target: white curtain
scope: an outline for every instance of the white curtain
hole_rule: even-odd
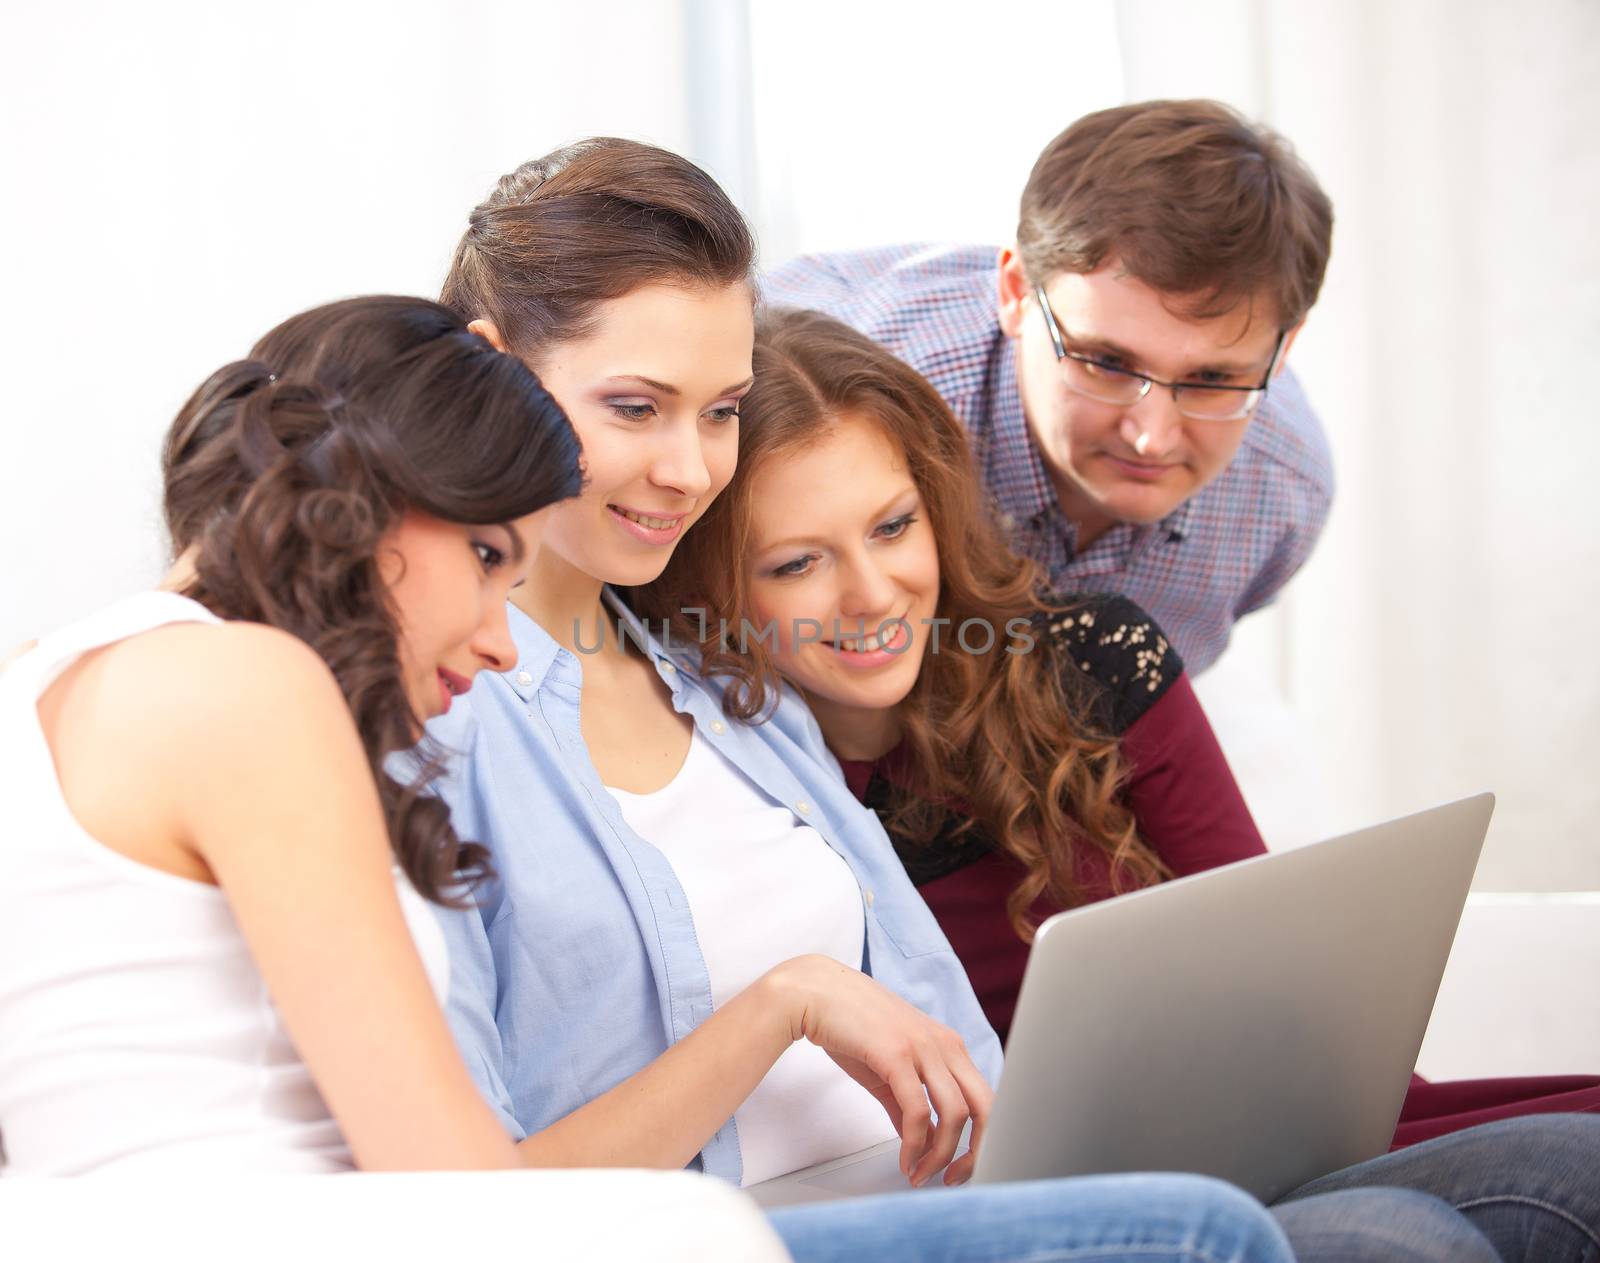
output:
[[[1331,436],[1340,483],[1331,525],[1319,550],[1276,611],[1243,627],[1238,650],[1285,690],[1331,791],[1322,824],[1354,825],[1485,787],[1500,797],[1478,884],[1481,890],[1600,890],[1600,781],[1591,766],[1600,737],[1600,656],[1589,646],[1600,615],[1600,398],[1594,382],[1600,327],[1600,9],[1592,0],[1351,0],[1341,4],[1283,0],[1197,5],[1121,0],[1118,10],[1127,97],[1210,95],[1229,100],[1289,136],[1333,197],[1337,218],[1329,281],[1293,357]]]

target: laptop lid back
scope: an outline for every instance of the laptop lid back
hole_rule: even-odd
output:
[[[1428,1021],[1493,808],[1493,795],[1482,794],[1303,848],[1265,856],[1052,917],[1038,932],[1023,981],[1001,1083],[974,1179],[989,1182],[1120,1171],[1192,1171],[1227,1179],[1268,1202],[1313,1178],[1387,1151]]]

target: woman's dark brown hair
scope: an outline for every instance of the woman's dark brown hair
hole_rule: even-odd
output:
[[[781,676],[761,637],[719,637],[720,627],[757,623],[748,592],[752,493],[763,467],[825,438],[847,413],[871,418],[903,453],[936,541],[942,579],[936,615],[958,628],[971,619],[984,620],[998,632],[990,653],[970,653],[950,639],[925,657],[918,680],[899,708],[911,781],[898,788],[888,827],[914,845],[929,845],[944,824],[951,803],[962,803],[970,817],[961,828],[981,828],[1026,871],[1006,903],[1011,924],[1025,941],[1032,937],[1032,905],[1044,894],[1064,908],[1080,902],[1073,862],[1075,847],[1091,846],[1108,855],[1116,890],[1153,883],[1170,874],[1137,833],[1131,811],[1118,795],[1124,772],[1115,740],[1095,731],[1087,688],[1044,643],[1032,652],[1007,653],[1001,630],[1066,608],[1042,597],[1037,565],[1012,553],[990,515],[962,427],[937,393],[918,373],[863,335],[815,311],[771,310],[757,321],[754,386],[741,407],[738,466],[732,482],[680,544],[660,579],[634,592],[636,608],[647,617],[672,620],[673,633],[700,645],[706,672],[728,678],[723,705],[737,719],[758,722],[776,698]]]
[[[185,593],[224,619],[256,621],[289,631],[309,644],[330,667],[350,707],[377,785],[395,856],[419,892],[439,902],[487,873],[487,851],[454,835],[444,804],[424,791],[440,767],[424,748],[413,780],[403,785],[389,774],[384,761],[415,744],[419,727],[402,683],[397,630],[377,561],[380,539],[408,508],[459,523],[505,524],[579,492],[579,444],[564,414],[520,360],[496,351],[449,309],[423,299],[378,296],[340,301],[294,316],[264,336],[246,360],[223,367],[198,389],[172,423],[163,448],[164,513],[175,554],[193,564]]]
[[[1329,259],[1333,218],[1332,203],[1287,141],[1218,101],[1199,99],[1147,101],[1094,112],[1076,121],[1047,145],[1035,163],[1021,198],[1017,245],[1029,281],[1044,285],[1059,272],[1089,273],[1114,256],[1129,274],[1164,294],[1186,297],[1195,317],[1217,315],[1261,297],[1272,306],[1275,325],[1286,329],[1300,323],[1317,299]]]
[[[678,154],[632,141],[602,137],[583,140],[526,163],[502,178],[490,196],[473,210],[443,286],[441,301],[468,319],[492,320],[508,348],[534,363],[544,347],[591,333],[595,308],[647,284],[662,283],[720,288],[749,281],[755,258],[754,239],[741,214],[711,176]]]

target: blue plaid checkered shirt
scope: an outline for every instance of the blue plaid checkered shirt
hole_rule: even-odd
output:
[[[851,324],[887,347],[926,376],[965,426],[997,512],[1019,550],[1043,564],[1056,591],[1118,592],[1131,598],[1155,616],[1191,671],[1204,670],[1223,652],[1236,619],[1269,603],[1309,555],[1327,519],[1335,481],[1326,438],[1298,382],[1289,371],[1278,377],[1252,417],[1239,450],[1225,472],[1156,525],[1117,524],[1081,552],[1026,426],[1018,383],[1014,344],[998,328],[998,251],[992,247],[914,245],[800,257],[765,277],[763,298],[770,304],[816,308]]]

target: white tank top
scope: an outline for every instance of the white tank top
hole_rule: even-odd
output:
[[[220,888],[156,870],[113,851],[89,835],[69,812],[39,720],[36,703],[44,690],[84,653],[168,623],[220,621],[200,604],[174,593],[146,591],[51,635],[0,674],[0,772],[6,786],[0,841],[0,1132],[10,1175],[159,1170],[335,1171],[352,1168],[351,1154],[290,1040]],[[442,999],[449,971],[446,945],[430,908],[396,870],[398,895],[435,992]]]
[[[865,923],[861,889],[848,866],[813,827],[803,824],[788,808],[769,799],[696,729],[683,767],[664,789],[643,795],[610,788],[629,826],[665,855],[685,893],[711,985],[713,1005],[717,1009],[783,960],[819,952],[859,969],[863,958]],[[788,1048],[735,1115],[745,1186],[891,1139],[896,1133],[883,1107],[818,1047],[803,1040]]]

